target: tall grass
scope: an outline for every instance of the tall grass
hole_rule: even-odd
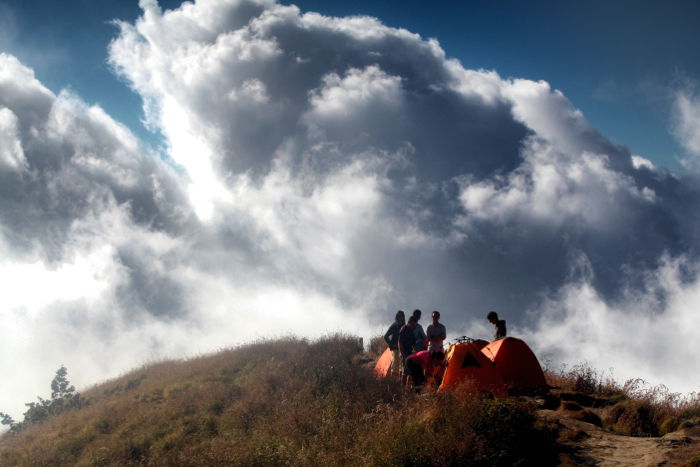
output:
[[[549,384],[562,390],[593,396],[597,406],[606,408],[603,412],[603,425],[609,430],[625,435],[646,437],[663,435],[676,430],[700,425],[700,393],[683,394],[672,392],[664,385],[650,385],[642,379],[631,379],[621,384],[584,364],[580,364],[568,369],[564,368],[558,371],[546,370],[546,376]]]
[[[533,406],[521,401],[484,399],[466,386],[448,394],[417,395],[401,388],[396,380],[377,380],[358,352],[356,339],[348,336],[333,336],[313,342],[292,338],[261,342],[190,360],[155,363],[83,392],[91,406],[57,416],[14,435],[5,435],[0,443],[0,465],[172,465],[195,466],[238,465],[501,465],[548,464],[554,454],[548,431],[537,423]]]

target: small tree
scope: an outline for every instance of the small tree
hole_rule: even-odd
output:
[[[21,424],[15,422],[13,418],[9,415],[3,412],[0,412],[0,418],[2,419],[0,422],[3,425],[8,425],[10,429],[10,431],[14,432],[18,432],[21,428],[20,429]]]
[[[67,378],[67,369],[63,365],[57,370],[56,375],[52,381],[51,386],[52,392],[51,396],[52,400],[67,398],[72,398],[76,389],[71,385]]]
[[[48,418],[59,414],[70,409],[77,409],[88,405],[88,401],[81,397],[67,379],[67,369],[62,365],[56,372],[55,376],[51,383],[51,399],[45,399],[38,397],[38,402],[31,402],[25,404],[28,408],[24,414],[24,420],[16,423],[12,417],[0,411],[1,424],[9,425],[11,432],[19,432],[27,426],[42,422]]]

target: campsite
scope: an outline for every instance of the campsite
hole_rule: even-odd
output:
[[[0,329],[0,466],[110,465],[540,465],[604,463],[606,446],[624,455],[643,445],[656,454],[640,454],[634,463],[697,463],[694,429],[700,421],[700,219],[700,0],[581,2],[338,0],[0,0]],[[413,355],[399,350],[407,373],[376,376],[384,348],[371,342],[399,308],[441,312],[450,337],[473,336],[433,356],[428,342]]]
[[[662,392],[644,393],[637,388],[606,381],[590,368],[577,367],[567,371],[542,370],[550,390],[541,392],[529,381],[510,374],[504,378],[512,391],[521,380],[535,393],[515,395],[489,394],[472,385],[469,377],[446,390],[418,394],[401,386],[395,378],[379,377],[374,369],[384,351],[381,338],[373,339],[368,349],[359,348],[355,336],[335,335],[313,341],[291,338],[263,341],[185,360],[154,362],[80,392],[85,403],[3,436],[0,442],[0,462],[3,466],[146,465],[216,466],[221,465],[436,465],[502,466],[507,465],[670,465],[697,466],[700,449],[700,406],[697,401],[664,399]],[[450,359],[464,376],[475,368],[472,361],[485,365],[508,362],[506,349],[521,347],[517,341],[503,341],[490,359],[483,352],[483,342],[458,344]]]
[[[434,376],[441,382],[438,390],[444,390],[470,380],[478,390],[502,396],[510,394],[543,392],[547,390],[547,385],[543,371],[535,355],[525,342],[518,338],[507,337],[490,343],[484,340],[466,338],[451,345],[447,349],[445,359],[447,364],[442,374]],[[381,356],[375,366],[375,373],[380,377],[387,377],[392,354],[387,348]]]

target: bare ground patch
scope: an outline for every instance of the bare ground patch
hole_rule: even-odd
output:
[[[551,410],[539,410],[538,415],[542,418],[558,424],[560,431],[560,443],[563,449],[560,459],[561,465],[573,465],[606,467],[621,466],[671,466],[682,465],[693,456],[700,454],[700,427],[680,430],[658,437],[634,437],[621,435],[609,432],[593,424],[569,417],[566,412]]]

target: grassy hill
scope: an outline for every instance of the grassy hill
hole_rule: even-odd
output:
[[[197,358],[151,364],[81,393],[88,406],[68,410],[14,434],[5,434],[0,442],[0,465],[56,466],[61,465],[181,465],[186,466],[247,465],[487,465],[557,465],[562,453],[562,433],[555,422],[538,416],[535,400],[523,398],[491,399],[477,395],[468,385],[449,393],[419,395],[401,388],[394,380],[376,380],[371,369],[372,355],[364,354],[351,336],[334,336],[311,342],[292,338],[258,343]],[[629,402],[628,398],[596,384],[595,375],[574,372],[549,377],[561,386],[589,385],[590,392],[607,390],[607,405],[613,407]],[[547,403],[573,408],[562,391]],[[680,424],[695,412],[666,413]],[[622,408],[616,416],[620,421],[631,412]],[[577,407],[584,418],[588,409]]]

